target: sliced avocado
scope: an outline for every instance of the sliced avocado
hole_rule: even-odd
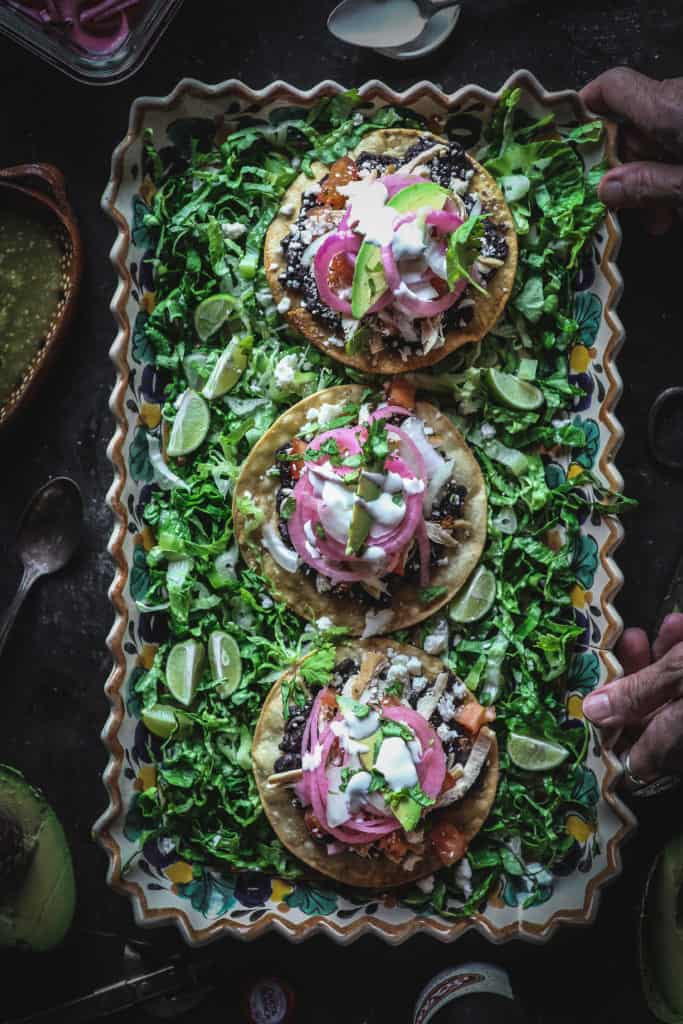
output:
[[[71,856],[61,824],[42,794],[28,783],[20,773],[9,767],[0,765],[0,946],[27,947],[35,951],[48,951],[61,941],[71,924],[75,907],[75,882]]]
[[[641,918],[640,957],[642,978],[646,999],[653,1014],[667,1024],[683,1024],[683,834],[669,842],[657,860],[648,881]]]
[[[378,729],[362,741],[369,748],[366,752],[361,752],[359,756],[362,764],[367,771],[371,771],[374,767],[377,750],[377,740],[381,735],[381,730]]]
[[[346,549],[346,555],[358,554],[367,540],[372,524],[372,517],[365,507],[357,501],[353,507]],[[378,485],[361,474],[357,489],[357,496],[365,501],[370,501],[379,497],[382,492]]]
[[[410,796],[406,796],[396,803],[392,809],[395,816],[399,821],[406,832],[414,830],[420,820],[422,811],[421,805]]]
[[[362,244],[357,256],[352,287],[352,314],[357,319],[361,319],[385,291],[387,286],[379,247],[375,244],[366,241]],[[431,182],[410,185],[396,193],[386,205],[401,213],[406,213],[426,207],[436,210],[442,209],[450,196],[447,190]]]

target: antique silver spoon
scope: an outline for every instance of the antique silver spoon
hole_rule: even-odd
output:
[[[430,18],[442,10],[459,5],[463,0],[343,0],[329,15],[327,26],[330,32],[340,40],[360,47],[387,48],[400,47],[416,39],[424,30]]]
[[[18,530],[17,545],[24,570],[16,595],[0,622],[0,651],[1,655],[9,633],[24,600],[35,581],[42,576],[58,571],[68,563],[78,546],[81,537],[83,520],[83,503],[80,489],[70,478],[57,477],[47,483],[35,493],[24,512]]]

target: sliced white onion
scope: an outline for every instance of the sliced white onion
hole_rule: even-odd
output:
[[[426,516],[430,515],[434,503],[440,492],[453,476],[454,460],[442,461],[440,467],[431,475],[428,486],[423,501],[423,508]]]
[[[159,439],[152,434],[148,434],[148,450],[150,461],[154,474],[154,480],[162,490],[172,490],[177,488],[190,490],[189,484],[171,470],[164,460]]]

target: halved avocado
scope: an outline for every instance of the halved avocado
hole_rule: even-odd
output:
[[[357,319],[362,318],[384,292],[387,286],[379,247],[375,244],[365,241],[361,246],[356,260],[352,288],[352,314]],[[395,194],[386,205],[401,213],[407,213],[426,207],[435,210],[441,210],[450,196],[449,191],[434,183],[428,181],[407,186]]]
[[[0,946],[26,947],[35,951],[46,951],[58,944],[69,929],[75,909],[75,881],[70,851],[60,822],[42,794],[28,783],[20,773],[10,767],[0,765]]]
[[[659,1020],[671,1024],[683,1024],[683,834],[669,842],[657,859],[649,877],[643,901],[640,942],[641,972],[645,996],[651,1011]]]

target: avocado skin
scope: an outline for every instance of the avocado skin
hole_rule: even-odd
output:
[[[7,846],[3,846],[0,852],[8,855],[0,869],[0,875],[6,883],[0,892],[0,946],[20,947],[39,952],[50,950],[61,941],[71,925],[75,908],[75,881],[70,851],[60,822],[42,794],[28,783],[21,774],[8,766],[0,765],[0,817],[10,823],[5,833]],[[17,830],[12,825],[17,825],[23,853],[17,845]]]
[[[668,843],[658,859],[649,880],[644,902],[641,939],[641,969],[646,999],[653,1014],[667,1024],[683,1024],[683,834]]]

